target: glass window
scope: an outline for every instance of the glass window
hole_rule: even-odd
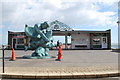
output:
[[[17,38],[17,44],[24,44],[24,38]]]
[[[106,38],[103,38],[103,42],[106,43]]]
[[[93,36],[101,36],[101,33],[93,33]]]
[[[100,45],[101,43],[101,42],[100,38],[93,38],[93,44],[96,45]]]
[[[106,36],[106,33],[102,33],[102,36]]]

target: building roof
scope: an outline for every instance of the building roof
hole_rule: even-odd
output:
[[[72,31],[73,29],[69,26],[68,25],[61,22],[57,20],[56,20],[50,23],[49,31],[50,30],[55,30],[66,31],[64,30],[68,31]]]
[[[77,30],[67,31],[59,31],[55,30],[57,31],[53,31],[53,35],[63,35],[68,34],[66,35],[74,34],[79,33],[77,34],[84,33],[110,33],[110,30],[102,31],[91,31],[83,30],[85,31],[81,30]]]
[[[65,35],[69,35],[79,33],[77,34],[84,33],[110,33],[110,28],[109,30],[103,31],[94,31],[82,30],[75,30],[69,31],[65,30],[67,31],[54,30],[53,31],[53,35],[56,36],[54,35],[58,36],[56,35],[62,35],[60,36]],[[14,32],[8,31],[9,34],[18,34],[23,33],[24,34],[26,32]]]

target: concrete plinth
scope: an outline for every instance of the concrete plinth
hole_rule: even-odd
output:
[[[23,58],[28,59],[43,59],[52,58],[56,58],[56,56],[43,56],[41,57],[37,56],[33,57],[30,55],[26,55],[24,56],[23,57]]]

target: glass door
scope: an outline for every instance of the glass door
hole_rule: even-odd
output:
[[[101,38],[102,42],[102,48],[107,48],[107,37],[103,37]]]

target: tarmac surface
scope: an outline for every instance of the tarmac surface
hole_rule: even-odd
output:
[[[87,78],[98,78],[102,78],[102,80],[107,80],[107,79],[103,77],[118,77],[119,76],[118,67],[118,54],[120,53],[115,52],[110,51],[112,50],[63,50],[63,56],[61,61],[55,61],[56,58],[40,59],[24,59],[23,56],[27,55],[31,55],[32,52],[34,52],[30,50],[26,52],[23,50],[15,50],[15,52],[17,60],[15,61],[8,61],[10,60],[12,51],[10,50],[5,50],[5,73],[2,73],[2,68],[1,69],[1,73],[2,77],[7,78],[34,78],[32,79],[36,78],[36,79],[40,78],[45,79],[43,78],[49,79],[53,78],[57,78],[57,80],[60,78],[64,80],[65,77],[65,79],[68,78],[72,79],[75,78],[75,79],[79,78],[79,80],[82,78],[82,79],[86,78],[85,80],[87,80]],[[50,53],[50,56],[57,56],[57,50],[52,50],[47,53]],[[1,60],[0,58],[1,65],[2,63],[2,50],[0,56]],[[116,78],[113,78],[111,79],[108,80],[116,80],[114,79]],[[2,67],[2,65],[0,66]],[[91,79],[93,80],[95,79]]]

